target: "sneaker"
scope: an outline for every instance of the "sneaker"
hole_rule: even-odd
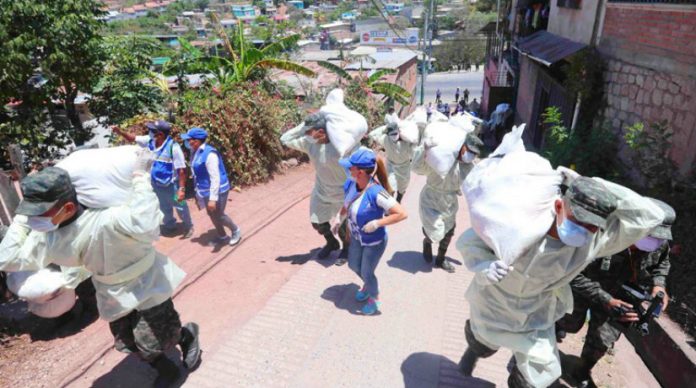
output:
[[[192,226],[188,228],[183,235],[182,239],[188,239],[192,237],[194,233],[194,230]]]
[[[381,303],[377,300],[371,297],[368,297],[367,303],[365,304],[361,310],[364,315],[372,315],[379,311],[379,308]]]
[[[179,342],[182,352],[183,365],[189,370],[195,369],[200,360],[201,351],[199,343],[199,326],[195,323],[191,322],[186,324],[182,328],[182,335]]]
[[[238,226],[236,230],[236,231],[232,233],[232,235],[228,243],[231,246],[237,245],[240,242],[241,238],[241,230]]]
[[[358,302],[365,302],[370,297],[369,293],[365,292],[363,289],[356,291],[355,300]]]
[[[164,237],[173,237],[177,232],[177,227],[175,226],[168,227],[168,226],[161,225],[160,228],[160,235]]]

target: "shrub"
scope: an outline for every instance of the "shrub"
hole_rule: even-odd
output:
[[[280,132],[300,122],[301,116],[295,101],[291,99],[285,99],[279,94],[270,93],[256,83],[240,83],[234,93],[229,93],[223,97],[209,90],[193,91],[181,101],[183,113],[176,123],[183,128],[198,126],[207,130],[209,134],[209,141],[221,153],[228,172],[233,178],[235,184],[246,185],[267,181],[277,169],[284,155],[284,151],[279,140]]]

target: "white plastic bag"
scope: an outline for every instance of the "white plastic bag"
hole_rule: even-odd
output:
[[[402,140],[416,145],[419,141],[419,130],[418,126],[415,122],[408,120],[398,121],[399,135]]]
[[[426,127],[428,122],[427,119],[427,114],[426,110],[423,106],[419,106],[408,116],[406,117],[405,121],[410,121],[415,123],[421,131]]]
[[[440,112],[436,110],[432,110],[434,111],[431,114],[430,118],[428,121],[429,125],[430,123],[441,122],[447,122],[448,120],[447,116]]]
[[[448,122],[452,125],[466,132],[466,133],[470,133],[475,131],[475,125],[473,121],[470,116],[466,115],[454,115],[450,117]]]
[[[132,175],[137,154],[141,147],[134,145],[96,149],[77,150],[55,165],[67,171],[76,190],[79,202],[90,208],[102,208],[123,205],[129,200],[132,187]]]
[[[504,140],[492,155],[505,155],[501,157],[490,157],[479,162],[468,175],[461,188],[466,198],[472,227],[477,234],[495,253],[497,257],[509,265],[526,252],[529,247],[540,240],[547,233],[555,218],[553,207],[554,202],[559,196],[559,189],[562,179],[561,174],[553,169],[549,161],[535,153],[525,151],[521,138],[523,125],[505,136]]]
[[[327,132],[329,140],[339,153],[343,157],[358,144],[367,131],[368,127],[366,119],[359,113],[349,109],[343,102],[343,91],[340,89],[333,89],[326,98],[326,104],[319,111],[325,115],[327,122]]]
[[[446,122],[436,122],[428,125],[425,130],[423,142],[427,148],[425,158],[426,162],[434,169],[437,174],[443,177],[448,173],[456,161],[467,134],[468,133]]]
[[[76,292],[72,289],[61,288],[48,300],[41,302],[40,303],[32,300],[28,300],[28,310],[38,316],[45,318],[55,318],[71,310],[76,301]]]
[[[48,268],[45,268],[38,271],[25,271],[8,273],[7,284],[9,290],[22,299],[31,300],[40,303],[51,299],[52,295],[67,284],[66,280],[61,271]]]

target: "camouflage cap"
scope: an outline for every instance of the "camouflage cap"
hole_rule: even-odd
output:
[[[656,227],[650,234],[650,236],[657,238],[668,240],[672,240],[671,226],[673,225],[676,219],[676,212],[671,206],[664,202],[653,198],[648,198],[663,211],[664,215],[662,223]]]
[[[606,218],[616,209],[617,205],[618,199],[599,182],[591,178],[580,176],[573,181],[564,196],[564,199],[569,206],[574,218],[580,222],[597,226],[601,228],[606,228]]]
[[[484,143],[475,135],[471,133],[468,133],[464,143],[469,151],[480,156],[484,147]]]
[[[326,129],[326,119],[324,113],[319,112],[308,115],[310,116],[305,117],[303,130],[306,131],[313,129]]]
[[[75,189],[71,182],[67,171],[57,167],[48,167],[37,173],[25,177],[21,182],[21,187],[23,195],[23,199],[17,208],[16,213],[28,216],[38,216],[48,211],[60,201],[69,198],[75,194]]]

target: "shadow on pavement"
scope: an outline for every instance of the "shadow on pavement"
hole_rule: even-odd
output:
[[[197,236],[191,238],[190,241],[194,243],[198,243],[204,247],[213,248],[212,252],[215,253],[219,252],[223,247],[227,247],[228,245],[227,243],[223,243],[212,245],[213,240],[217,237],[217,233],[214,228],[207,231]]]
[[[351,283],[350,284],[338,285],[332,286],[324,290],[321,296],[324,299],[334,303],[335,307],[339,309],[345,310],[354,315],[362,315],[361,311],[362,303],[355,301],[354,297],[359,288],[357,284]]]
[[[146,387],[169,387],[174,388],[183,386],[187,379],[189,374],[180,362],[180,353],[173,351],[167,353],[168,358],[174,361],[179,367],[179,371],[181,375],[175,383],[171,384],[163,384],[157,381],[157,371],[145,362],[141,361],[136,355],[130,355],[125,358],[110,371],[93,382],[91,386],[94,388],[123,388]]]
[[[307,253],[297,254],[286,256],[278,256],[275,260],[279,262],[288,262],[294,265],[302,265],[306,263],[316,256],[316,255],[320,250],[320,248],[315,248]]]
[[[401,370],[404,382],[404,387],[409,388],[436,387],[440,385],[442,379],[443,385],[452,386],[472,387],[483,388],[492,388],[496,385],[489,381],[473,377],[465,377],[459,374],[456,363],[441,355],[426,352],[412,353],[401,365]],[[440,373],[444,368],[448,373],[441,378]]]
[[[400,269],[413,274],[420,272],[432,272],[433,268],[433,264],[425,261],[421,252],[411,251],[403,251],[399,252],[395,252],[392,257],[387,263],[388,266]]]

